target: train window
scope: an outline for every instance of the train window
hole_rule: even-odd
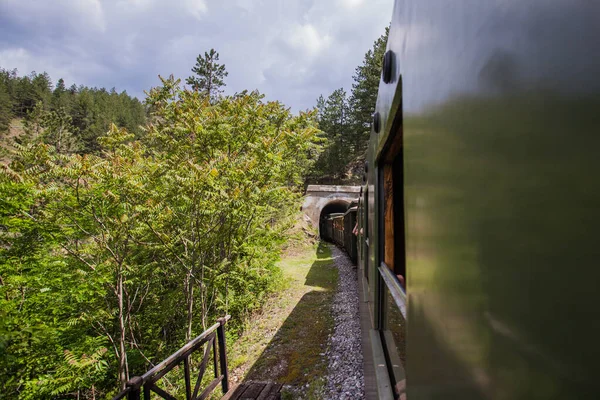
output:
[[[359,195],[357,204],[356,223],[357,228],[356,232],[357,246],[357,251],[360,256],[361,260],[362,258],[362,246],[360,240],[362,236],[361,232],[362,224],[361,216],[362,214],[362,202],[361,198],[362,194],[362,190],[361,188],[361,192]],[[359,263],[358,260],[357,263]]]
[[[369,196],[368,185],[364,191],[364,213],[362,221],[363,222],[364,232],[363,238],[364,242],[363,262],[364,266],[364,275],[366,280],[369,281],[369,245]]]
[[[386,312],[385,313],[385,326],[381,333],[383,341],[385,345],[385,350],[390,376],[395,385],[405,379],[406,345],[406,320],[402,310],[398,307],[391,290],[388,286],[384,285],[383,293]]]
[[[394,159],[392,163],[393,197],[393,213],[394,237],[394,272],[397,276],[402,278],[400,282],[404,288],[406,284],[405,234],[404,207],[404,195],[403,156],[401,151]]]
[[[383,239],[383,262],[394,272],[395,266],[394,252],[395,248],[393,245],[394,241],[394,209],[393,176],[392,169],[390,164],[385,164],[383,170],[383,186],[384,190],[383,213],[383,228],[384,232]]]
[[[403,165],[403,160],[401,148],[401,143],[398,144],[394,143],[391,147],[387,155],[383,169],[383,180],[382,185],[384,189],[383,207],[383,249],[382,260],[385,264],[396,276],[404,288],[406,281],[405,252],[404,218]]]

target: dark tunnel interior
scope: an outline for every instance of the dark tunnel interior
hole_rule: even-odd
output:
[[[335,200],[325,205],[321,211],[319,221],[319,230],[321,238],[323,238],[322,234],[323,234],[324,230],[322,229],[325,217],[329,214],[336,213],[342,213],[346,212],[349,204],[348,202],[341,200]]]

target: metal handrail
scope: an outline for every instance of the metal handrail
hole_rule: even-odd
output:
[[[385,263],[381,263],[378,269],[383,280],[390,293],[390,294],[400,311],[403,317],[406,319],[406,295],[403,289],[398,280],[394,275],[389,268]]]
[[[135,376],[126,383],[126,388],[111,400],[120,400],[127,396],[127,400],[140,400],[142,391],[144,391],[144,399],[149,400],[151,390],[166,400],[176,398],[154,384],[176,366],[183,362],[186,388],[186,400],[205,399],[214,389],[221,382],[223,394],[229,391],[224,325],[232,317],[228,315],[223,318],[219,318],[215,324],[154,367],[141,376]],[[208,344],[203,355],[197,380],[192,392],[190,376],[190,363],[189,356],[207,342]],[[211,346],[213,351],[214,369],[215,377],[204,391],[198,394],[201,382],[206,369]],[[218,343],[218,363],[220,367],[220,376],[217,365],[217,346],[215,337]]]

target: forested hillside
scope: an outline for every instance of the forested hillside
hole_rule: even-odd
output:
[[[141,127],[145,122],[145,108],[137,98],[129,96],[125,91],[118,93],[114,88],[110,90],[73,85],[67,89],[63,79],[59,79],[54,85],[48,73],[33,73],[20,77],[17,70],[0,69],[0,143],[5,145],[10,144],[9,136],[20,134],[24,130],[27,134],[15,139],[22,144],[38,137],[45,143],[56,146],[61,153],[97,153],[100,149],[97,139],[108,131],[112,123],[124,128],[138,136],[141,132]],[[8,135],[11,122],[21,128],[15,128],[13,135]]]
[[[361,181],[364,157],[365,151],[368,143],[371,123],[375,107],[382,66],[382,61],[386,46],[389,29],[386,27],[385,33],[374,42],[372,49],[368,50],[361,65],[356,68],[351,91],[348,93],[342,88],[335,90],[326,98],[321,95],[316,102],[316,108],[318,112],[318,122],[325,144],[325,149],[319,158],[309,179],[311,183],[348,184],[357,184]]]
[[[185,88],[172,76],[147,93],[147,118],[141,103],[124,93],[82,87],[66,89],[59,82],[54,92],[45,73],[21,77],[5,70],[2,75],[3,128],[16,117],[24,119],[26,129],[6,146],[7,156],[0,173],[0,397],[28,399],[61,398],[109,398],[131,377],[146,371],[228,312],[233,318],[227,329],[231,335],[240,330],[247,316],[281,285],[280,273],[275,264],[287,229],[294,223],[305,178],[319,152],[315,113],[293,114],[281,103],[264,101],[262,94],[247,91],[231,96],[219,95],[226,73],[218,62],[218,54],[211,52],[198,57],[192,88]],[[182,382],[170,377],[169,384],[176,393]]]
[[[238,333],[247,317],[281,286],[281,273],[275,265],[287,230],[293,225],[305,182],[354,183],[361,172],[346,173],[354,163],[361,166],[368,139],[387,34],[387,29],[357,69],[350,95],[341,88],[318,100],[315,111],[294,115],[280,102],[267,102],[256,90],[225,96],[221,93],[228,73],[214,49],[199,56],[185,87],[174,76],[162,80],[161,85],[148,91],[144,103],[124,92],[74,85],[67,89],[62,78],[54,85],[47,73],[20,76],[16,70],[0,70],[0,327],[0,391],[9,398],[107,398],[123,387],[128,379],[149,369],[227,312],[233,316],[228,333]],[[172,391],[182,390],[182,381],[171,380]]]

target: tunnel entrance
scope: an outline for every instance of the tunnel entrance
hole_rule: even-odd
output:
[[[319,222],[319,232],[321,239],[325,239],[323,238],[324,228],[323,230],[324,218],[328,215],[334,213],[345,213],[347,210],[349,204],[350,203],[342,200],[334,200],[327,204],[323,207],[320,213]]]

